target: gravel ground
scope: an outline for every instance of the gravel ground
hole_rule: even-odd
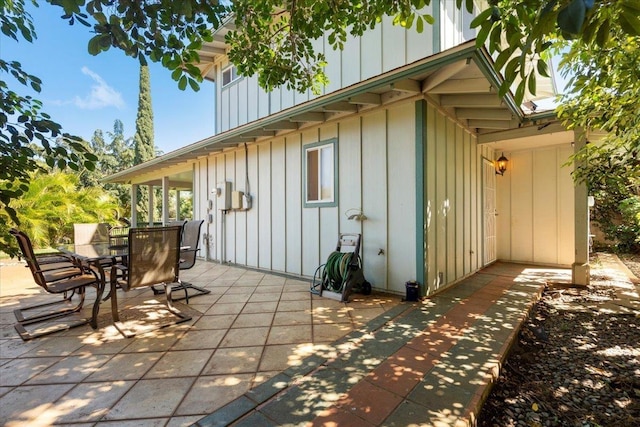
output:
[[[640,315],[638,311],[628,314],[608,310],[607,302],[612,300],[615,292],[610,278],[597,273],[597,255],[593,263],[596,271],[587,290],[552,284],[547,287],[541,299],[534,308],[506,362],[504,368],[480,414],[478,427],[497,426],[503,427],[514,426],[532,427],[553,426],[595,426],[640,427]],[[624,263],[638,276],[640,256],[630,256],[632,266],[625,258]]]

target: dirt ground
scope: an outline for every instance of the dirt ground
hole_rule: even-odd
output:
[[[520,333],[519,340],[514,346],[494,387],[479,416],[478,427],[498,426],[503,427],[515,426],[532,427],[554,426],[631,427],[640,426],[640,309],[638,305],[627,307],[612,304],[618,291],[616,279],[598,270],[599,254],[592,256],[592,273],[590,286],[585,289],[550,283]],[[636,277],[640,277],[640,255],[618,256]],[[636,292],[640,285],[636,283]]]

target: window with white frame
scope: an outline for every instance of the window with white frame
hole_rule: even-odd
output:
[[[337,175],[336,171],[337,163],[337,140],[334,139],[307,145],[304,148],[305,207],[320,206],[337,206]]]
[[[238,73],[237,67],[233,65],[223,70],[222,75],[222,85],[223,87],[228,85],[237,80],[241,77]]]

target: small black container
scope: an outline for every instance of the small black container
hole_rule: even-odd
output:
[[[418,282],[414,281],[408,281],[405,283],[406,291],[406,296],[405,301],[413,302],[418,301],[419,301],[420,293],[420,286]]]

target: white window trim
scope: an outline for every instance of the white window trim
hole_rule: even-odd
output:
[[[304,145],[302,150],[303,162],[303,195],[304,207],[333,207],[338,206],[338,149],[338,142],[336,138],[322,141],[315,143]],[[333,173],[332,178],[332,190],[333,196],[331,199],[323,200],[308,200],[308,162],[308,152],[313,151],[320,151],[326,147],[331,147],[333,156],[331,157]],[[318,182],[320,183],[322,177],[318,176]],[[319,175],[322,168],[321,165],[318,172]]]
[[[239,80],[242,76],[238,73],[237,68],[235,65],[231,64],[222,70],[222,88],[224,88],[230,85]],[[230,76],[231,78],[229,82],[225,83],[224,82],[224,76],[226,72],[230,72]]]

